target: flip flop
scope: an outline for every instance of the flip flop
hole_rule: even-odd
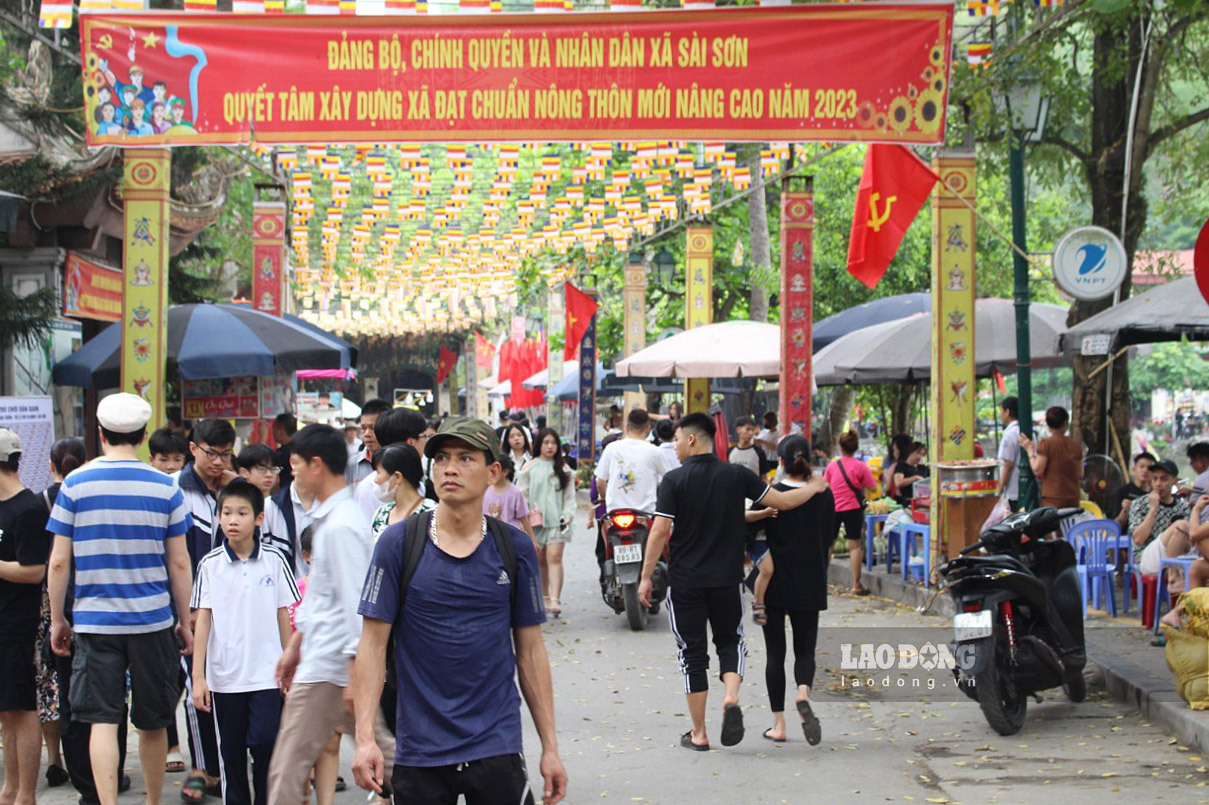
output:
[[[185,765],[183,757],[179,751],[168,753],[166,760],[165,769],[165,773],[181,773],[185,771]]]
[[[812,746],[819,745],[822,736],[820,723],[817,717],[813,712],[811,704],[808,700],[801,700],[796,703],[797,710],[802,719],[802,726],[804,735],[808,743]]]
[[[771,741],[775,743],[784,743],[786,739],[780,738],[775,738],[770,735],[772,728],[768,728],[762,733],[762,737],[767,740]]]
[[[734,746],[741,742],[745,734],[742,711],[740,706],[736,704],[725,705],[721,733],[721,744],[726,747]]]
[[[182,785],[180,793],[180,797],[183,802],[190,803],[199,803],[204,801],[207,796],[207,786],[204,777],[196,775],[186,779]]]
[[[852,595],[860,597],[872,595],[869,589],[862,586],[858,589],[851,590]]]
[[[706,752],[710,751],[710,747],[708,743],[704,745],[696,744],[692,742],[692,734],[691,730],[682,735],[680,739],[680,746],[693,751],[702,752]]]

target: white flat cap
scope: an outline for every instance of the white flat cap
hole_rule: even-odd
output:
[[[97,417],[99,424],[107,430],[116,433],[132,433],[146,426],[152,414],[152,406],[139,395],[123,392],[107,396],[98,404]]]
[[[15,431],[5,428],[0,428],[0,461],[9,461],[13,455],[22,454],[22,445],[20,437]]]

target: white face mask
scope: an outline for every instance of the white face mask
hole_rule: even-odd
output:
[[[389,479],[383,483],[379,484],[376,480],[372,482],[374,495],[380,502],[385,503],[393,502],[395,499],[395,490],[391,488]]]

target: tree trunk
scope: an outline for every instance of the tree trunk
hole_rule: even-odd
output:
[[[1130,186],[1126,189],[1126,150],[1134,80],[1142,57],[1141,14],[1127,26],[1106,24],[1095,34],[1092,88],[1092,116],[1091,149],[1082,162],[1091,193],[1092,223],[1119,235],[1122,231],[1122,197],[1129,192],[1128,214],[1123,241],[1130,265],[1147,217],[1147,203],[1142,184],[1142,165],[1147,151],[1155,84],[1162,67],[1161,55],[1146,59],[1138,106]],[[1104,361],[1104,357],[1075,355],[1073,363],[1072,430],[1091,449],[1115,456],[1113,440],[1105,427],[1105,397],[1109,371],[1090,376]],[[1122,445],[1128,445],[1131,426],[1128,362],[1124,356],[1112,364],[1111,389],[1107,389],[1111,422]],[[1111,298],[1073,304],[1067,325],[1075,324],[1112,306]],[[1127,70],[1111,73],[1104,68],[1122,48],[1128,48]],[[1119,291],[1120,301],[1128,298],[1132,286],[1129,272]],[[1150,53],[1156,53],[1159,46],[1156,42]]]
[[[835,452],[836,444],[845,420],[849,417],[856,394],[856,386],[842,385],[832,389],[828,415],[825,419],[821,430],[816,441],[816,446],[826,450],[830,455]]]
[[[752,271],[749,309],[751,321],[767,322],[769,313],[769,295],[761,279],[770,275],[771,264],[770,237],[768,222],[766,193],[762,181],[753,179],[754,188],[747,198],[749,215]],[[758,166],[758,152],[755,158],[756,168],[752,173],[753,177],[759,177]]]

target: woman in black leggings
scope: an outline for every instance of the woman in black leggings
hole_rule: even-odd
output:
[[[765,597],[767,622],[762,626],[768,655],[766,681],[774,725],[762,734],[767,739],[781,743],[787,739],[784,711],[786,682],[785,663],[787,649],[785,623],[787,616],[792,625],[794,657],[794,681],[797,687],[796,706],[807,742],[815,746],[821,741],[821,726],[812,709],[810,695],[816,667],[815,658],[819,613],[827,608],[827,557],[834,530],[834,498],[829,490],[815,496],[798,508],[781,512],[779,517],[762,521],[775,569]],[[782,490],[805,485],[811,477],[810,446],[802,436],[789,436],[779,444],[778,451],[785,478],[775,487]]]

